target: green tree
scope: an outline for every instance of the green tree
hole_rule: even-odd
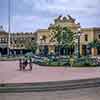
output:
[[[90,47],[93,48],[100,48],[100,40],[99,42],[96,38],[93,42],[89,43]]]
[[[76,33],[72,32],[71,30],[66,27],[64,27],[63,30],[63,39],[62,43],[63,47],[68,48],[70,49],[70,55],[72,55],[71,48],[72,50],[74,48],[75,44],[76,37]]]
[[[60,53],[60,47],[69,48],[70,50],[70,56],[72,53],[71,52],[71,48],[74,48],[75,42],[75,37],[76,33],[72,32],[71,30],[66,27],[62,27],[59,25],[57,26],[56,26],[52,28],[51,29],[51,40],[56,40],[56,41],[58,45],[59,51],[59,55]]]
[[[55,41],[57,43],[58,47],[58,55],[60,55],[60,46],[61,48],[63,38],[62,37],[62,26],[61,28],[59,24],[58,26],[53,27],[49,30],[51,30],[51,42]]]

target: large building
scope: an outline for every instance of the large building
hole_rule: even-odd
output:
[[[8,33],[4,31],[3,26],[0,26],[0,55],[3,54],[3,55],[7,54],[8,42]]]
[[[83,55],[90,55],[95,56],[100,55],[100,27],[96,28],[83,28],[79,25],[81,24],[77,22],[76,19],[73,18],[69,15],[65,16],[59,16],[54,20],[53,24],[50,24],[48,28],[49,29],[40,29],[35,32],[31,32],[23,33],[24,32],[16,33],[10,33],[10,46],[8,46],[8,33],[4,31],[3,27],[1,25],[0,28],[0,55],[6,55],[9,47],[11,55],[25,54],[27,52],[31,51],[31,49],[34,43],[34,39],[36,41],[37,47],[36,53],[38,54],[47,55],[51,53],[51,52],[56,53],[58,52],[57,49],[58,46],[56,41],[51,40],[52,36],[52,32],[51,32],[50,28],[52,28],[59,25],[62,27],[66,27],[70,29],[72,32],[76,32],[77,34],[79,27],[80,29],[80,34],[81,32],[80,39],[80,54]],[[95,40],[98,41],[99,45],[98,43],[99,46],[92,46],[92,48],[89,44],[94,42]],[[66,50],[63,48],[61,48],[60,53],[61,55],[65,55],[66,54]],[[77,43],[73,51],[77,51]]]
[[[8,41],[9,37],[8,34],[9,36],[8,32],[5,32],[2,25],[1,27],[0,25],[0,55],[7,55],[7,50],[9,49],[10,50],[10,54],[13,55],[17,55],[24,54],[30,51],[31,51],[32,45],[33,47],[33,42],[35,39],[35,34],[31,32],[29,33],[30,32],[24,33],[23,32],[17,33],[10,33],[10,46],[8,46]]]
[[[72,32],[78,32],[79,27],[81,29],[80,32],[81,32],[80,39],[80,54],[83,55],[91,55],[93,56],[100,55],[100,48],[93,48],[89,46],[89,43],[94,42],[92,41],[97,40],[99,43],[100,39],[100,28],[81,28],[80,23],[76,22],[76,19],[73,18],[69,15],[65,17],[59,16],[54,20],[54,24],[50,24],[49,28],[52,27],[54,27],[60,25],[61,27],[65,27],[69,28]],[[38,47],[37,52],[37,53],[46,55],[52,52],[56,53],[57,52],[56,47],[57,47],[57,43],[53,41],[51,41],[51,37],[52,35],[49,29],[40,29],[36,31],[36,38]],[[64,54],[62,49],[61,51],[60,49],[60,54],[62,55]],[[76,46],[75,48],[77,48]]]
[[[50,29],[49,31],[50,28],[60,25],[62,27],[68,27],[68,28],[72,30],[70,31],[76,32],[77,32],[77,31],[80,27],[80,23],[76,22],[76,20],[69,15],[67,17],[63,16],[65,17],[59,16],[54,20],[54,24],[50,24],[49,28],[47,29],[41,29],[37,30],[36,34],[37,36],[37,40],[36,38],[38,47],[37,52],[38,53],[46,55],[50,54],[52,52],[57,53],[58,52],[57,49],[57,42],[53,41],[51,41],[52,33]],[[64,48],[61,48],[60,53],[62,55],[66,54],[66,49],[64,54]]]

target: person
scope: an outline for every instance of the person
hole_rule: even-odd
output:
[[[23,69],[24,71],[28,63],[26,58],[23,62]]]
[[[70,59],[70,66],[72,67],[74,63],[74,58],[72,56]]]
[[[22,65],[22,59],[19,59],[19,70],[21,71],[23,66]]]
[[[30,71],[32,71],[32,61],[31,57],[29,63]]]

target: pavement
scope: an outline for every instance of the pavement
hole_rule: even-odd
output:
[[[62,67],[49,67],[41,66],[33,64],[33,69],[30,73],[30,71],[19,71],[19,62],[17,61],[0,61],[0,83],[29,83],[42,82],[46,82],[51,81],[49,82],[56,81],[61,81],[74,80],[87,79],[100,78],[100,67],[88,68],[80,68]],[[82,88],[60,91],[55,91],[37,92],[26,92],[18,93],[20,92],[8,93],[0,93],[0,100],[100,100],[100,87],[92,87],[90,88]],[[93,82],[95,82],[94,80]]]
[[[99,88],[97,87],[93,88],[90,88],[78,89],[66,91],[59,91],[49,92],[51,91],[47,92],[32,92],[18,93],[0,93],[0,100],[100,100],[100,86]]]
[[[21,71],[17,70],[19,69],[19,62],[17,61],[0,61],[0,83],[29,83],[42,82],[57,81],[73,80],[88,79],[96,78],[100,78],[100,67],[83,68],[78,68],[76,67],[77,68],[65,67],[49,67],[41,66],[34,64],[33,65],[33,70],[31,71]]]

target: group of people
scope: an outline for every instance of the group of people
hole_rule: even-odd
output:
[[[31,58],[29,59],[19,59],[19,70],[21,71],[25,71],[27,66],[29,65],[29,71],[32,71],[32,59]]]

